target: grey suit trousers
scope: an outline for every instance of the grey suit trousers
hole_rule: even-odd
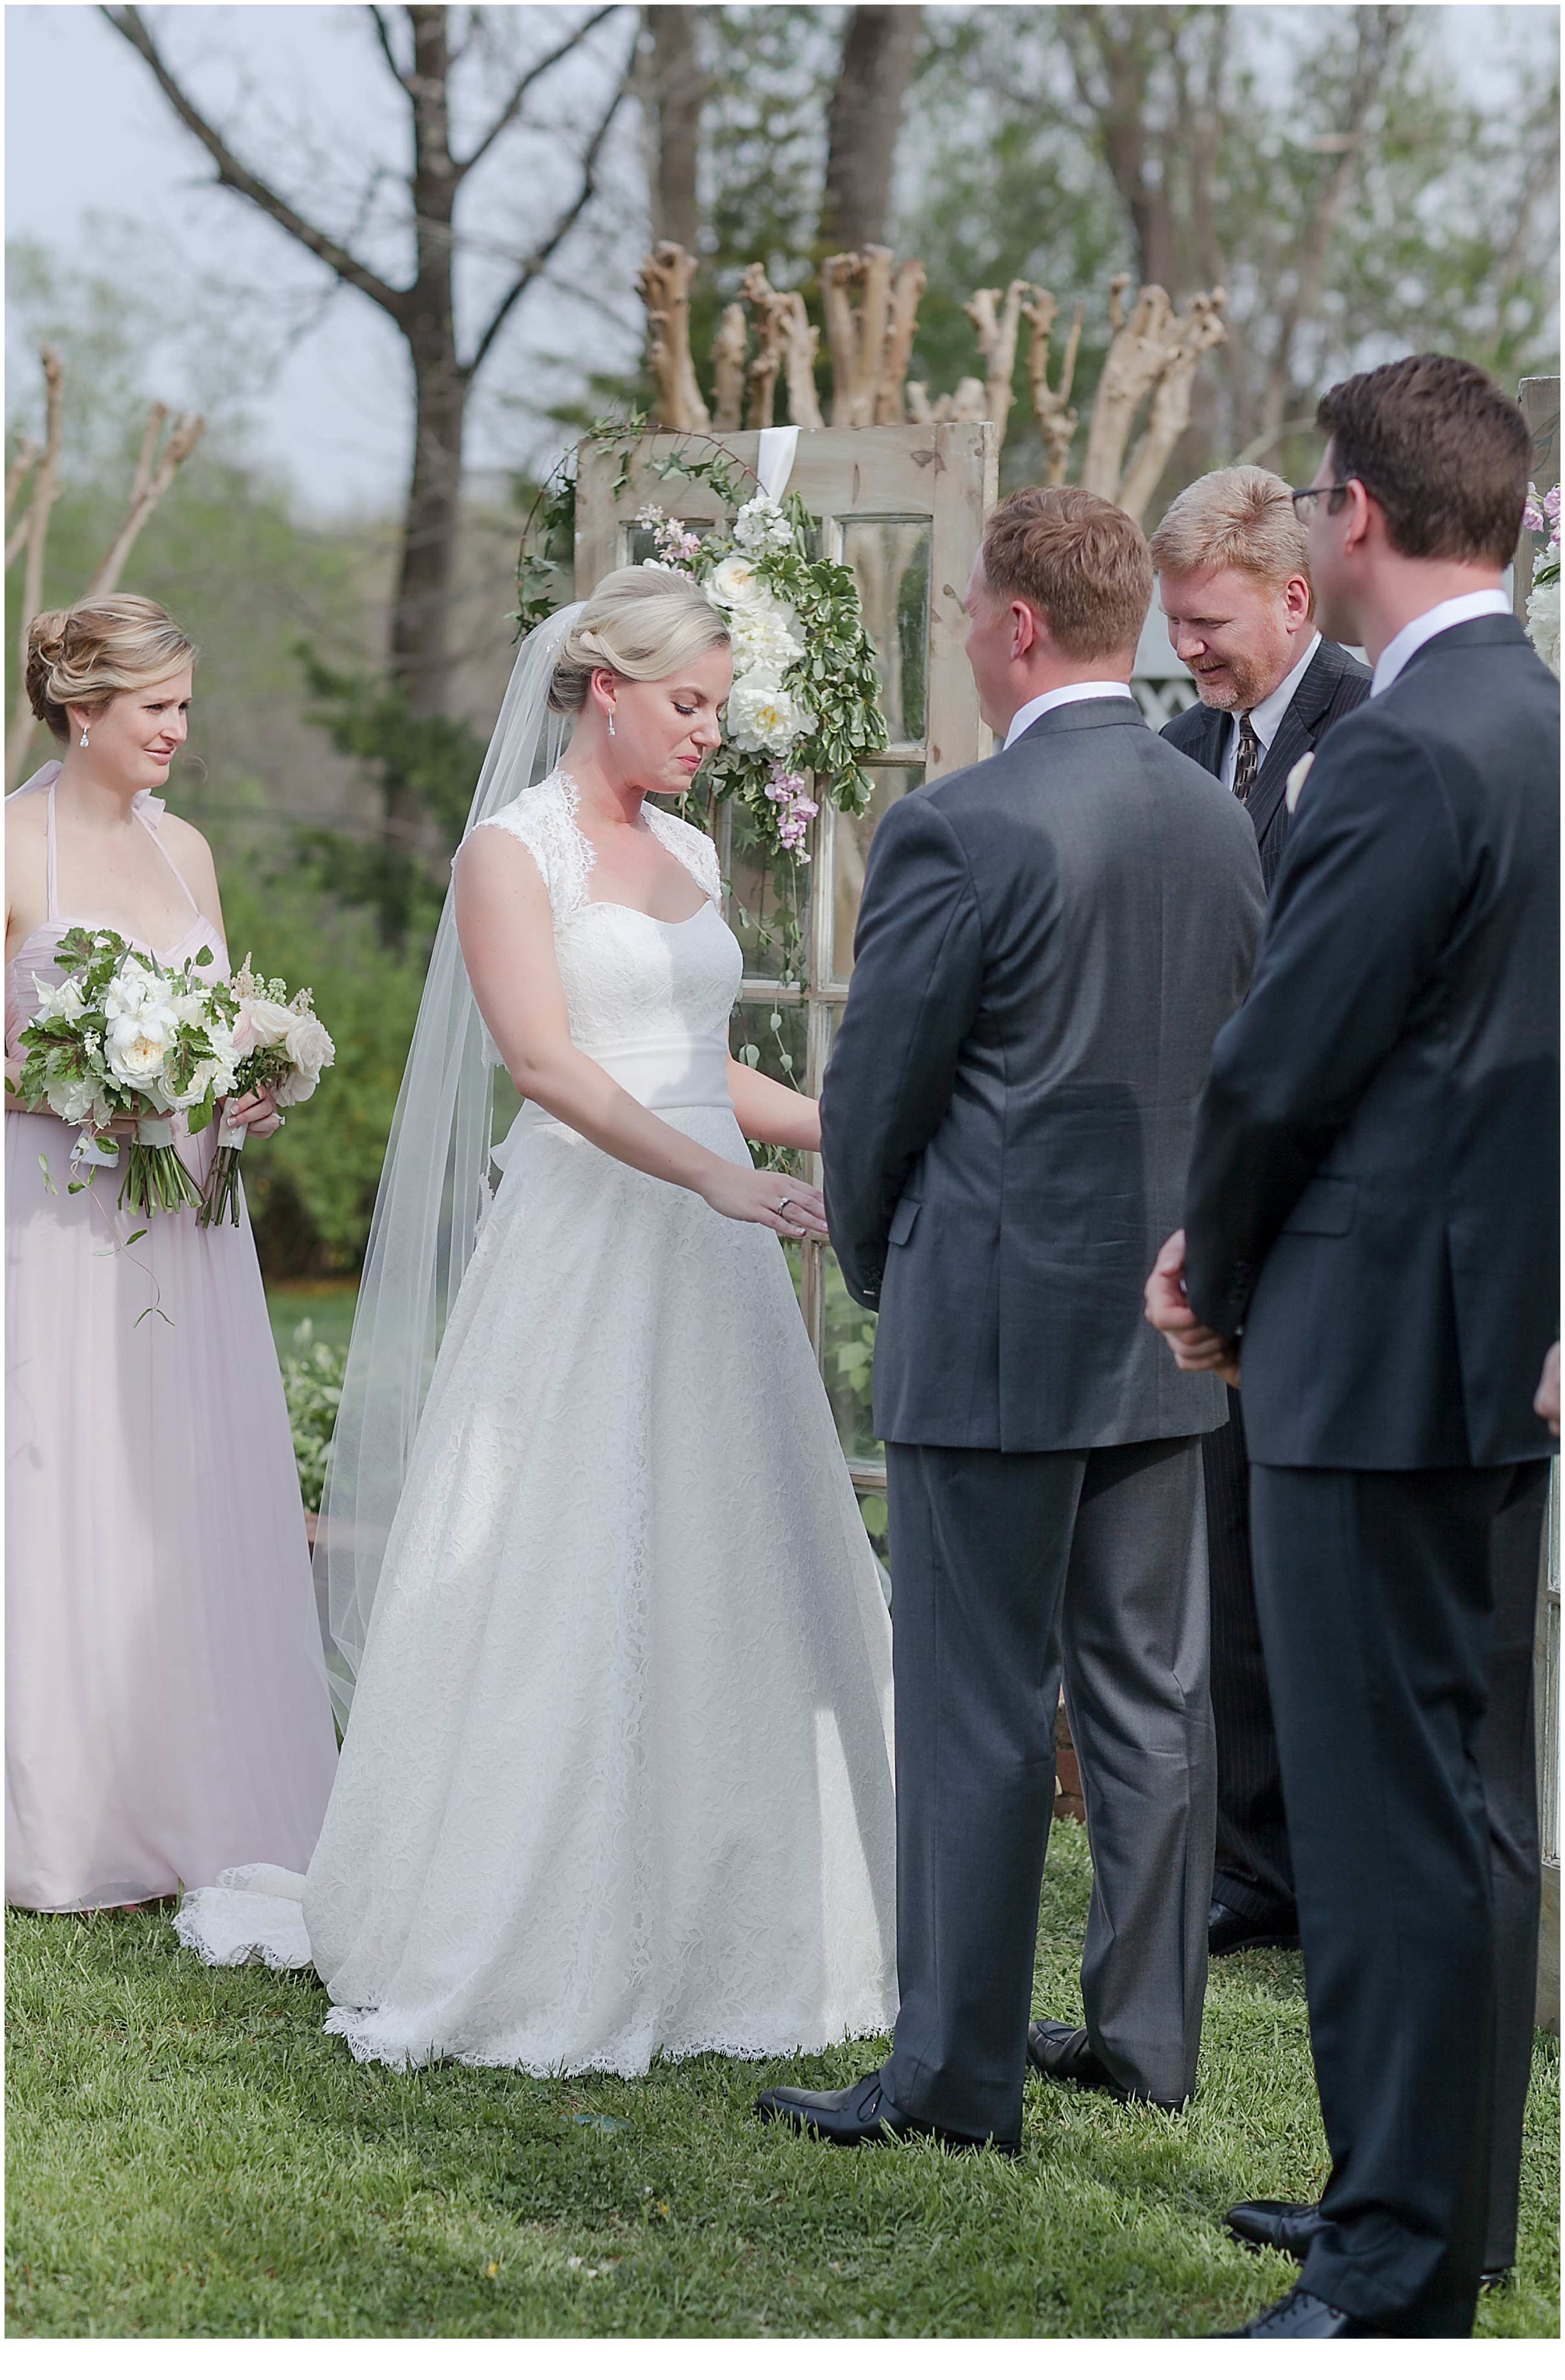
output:
[[[1207,1971],[1207,1926],[1215,1841],[1216,1764],[1209,1699],[1205,1515],[1199,1439],[1188,1438],[1086,1450],[1028,1453],[890,1443],[887,1448],[894,1599],[900,2014],[884,2081],[899,2111],[975,2139],[1019,2137],[1041,1878],[1054,1797],[1054,1725],[1062,1676],[1082,1776],[1096,1876],[1081,1976],[1090,2045],[1124,2088],[1167,2105],[1179,2105],[1194,2090]]]

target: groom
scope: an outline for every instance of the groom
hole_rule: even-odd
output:
[[[1005,749],[899,802],[878,829],[866,876],[851,994],[822,1095],[825,1186],[831,1237],[853,1295],[880,1312],[874,1419],[887,1445],[893,1568],[900,2013],[887,2065],[847,2092],[767,2091],[758,2111],[843,2144],[928,2131],[955,2143],[1018,2144],[1027,2059],[1049,2079],[1177,2107],[1194,2090],[1205,1985],[1215,1807],[1200,1436],[1226,1417],[1213,1383],[1183,1377],[1139,1326],[1143,1272],[1180,1213],[1193,1118],[1213,1038],[1246,988],[1265,905],[1255,836],[1242,805],[1145,725],[1127,686],[1153,577],[1142,531],[1109,501],[1062,487],[1016,493],[992,514],[968,592],[968,649],[983,714]],[[1029,2023],[1038,1899],[1054,1791],[1054,1729],[1062,1666],[1096,1874],[1082,1974],[1086,2024]]]

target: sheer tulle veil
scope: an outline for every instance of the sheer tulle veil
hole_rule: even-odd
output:
[[[454,893],[447,893],[390,1135],[373,1215],[316,1541],[315,1573],[334,1706],[346,1723],[382,1560],[445,1320],[476,1244],[488,1191],[493,1065],[456,938]],[[576,602],[533,629],[520,647],[468,813],[467,832],[553,771],[573,721],[546,708],[561,642],[584,606]]]

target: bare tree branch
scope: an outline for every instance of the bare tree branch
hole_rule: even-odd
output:
[[[559,217],[546,240],[533,251],[496,308],[463,372],[469,381],[478,374],[512,310],[544,268],[596,194],[596,172],[599,156],[613,118],[626,93],[623,79],[596,128],[583,161],[580,185],[572,205]]]
[[[183,415],[173,429],[154,468],[153,461],[157,435],[168,409],[154,404],[143,442],[127,513],[109,549],[84,588],[80,601],[115,592],[133,545],[176,474],[203,434],[205,423],[201,415]]]
[[[200,113],[167,67],[138,6],[103,7],[100,13],[144,59],[175,113],[207,151],[217,169],[216,183],[249,199],[348,285],[358,289],[400,323],[406,298],[328,235],[304,218],[286,200],[241,164],[222,136]]]
[[[504,106],[467,157],[455,163],[458,181],[478,164],[496,140],[516,119],[529,90],[554,66],[578,47],[598,25],[618,11],[615,5],[601,6],[551,51],[527,69],[516,81]]]
[[[44,370],[46,397],[46,434],[26,525],[27,552],[20,618],[20,648],[18,694],[6,749],[6,784],[15,783],[30,742],[34,724],[26,685],[26,670],[29,625],[41,605],[44,549],[49,518],[57,492],[61,435],[63,365],[56,350],[46,343],[40,350]]]
[[[408,87],[408,79],[398,65],[384,13],[381,6],[371,5],[369,11],[374,22],[380,45],[393,76],[406,91]]]

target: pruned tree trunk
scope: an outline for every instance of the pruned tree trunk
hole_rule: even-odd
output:
[[[1126,467],[1116,500],[1134,519],[1140,520],[1191,418],[1193,384],[1202,356],[1225,339],[1227,334],[1220,310],[1226,303],[1225,290],[1197,294],[1185,316],[1174,327],[1174,343],[1153,390],[1147,425]]]
[[[1124,452],[1135,413],[1161,372],[1169,357],[1173,313],[1166,291],[1156,285],[1141,288],[1127,318],[1122,302],[1130,276],[1116,275],[1110,286],[1110,324],[1113,334],[1096,394],[1080,485],[1110,499],[1117,497]]]
[[[643,260],[637,285],[649,316],[648,362],[657,391],[658,423],[669,431],[706,431],[710,426],[709,412],[698,382],[690,352],[689,286],[697,268],[697,258],[674,242],[663,241]]]
[[[1045,443],[1047,485],[1064,485],[1070,449],[1078,420],[1077,411],[1068,406],[1084,317],[1084,306],[1077,304],[1061,362],[1059,383],[1051,388],[1049,378],[1049,349],[1059,305],[1051,294],[1036,286],[1022,310],[1031,327],[1027,368],[1030,399]]]
[[[1013,386],[1021,305],[1030,285],[1019,279],[1011,282],[1002,300],[1001,291],[984,288],[975,292],[964,308],[976,327],[985,368],[986,418],[996,423],[1002,444],[1013,398]]]
[[[916,327],[917,308],[926,279],[923,264],[913,259],[895,270],[892,249],[875,245],[862,252],[830,256],[821,266],[820,280],[833,374],[832,427],[858,427],[904,419],[904,381]]]
[[[895,146],[921,27],[921,6],[857,6],[851,13],[844,39],[841,71],[829,118],[828,154],[819,237],[822,245],[859,252],[884,241]]]
[[[740,285],[755,314],[758,351],[749,369],[750,406],[746,426],[753,428],[771,427],[774,417],[774,391],[780,371],[786,371],[788,422],[806,430],[823,426],[813,381],[819,331],[809,322],[802,294],[796,291],[777,292],[771,288],[761,262],[750,265]]]
[[[747,327],[743,305],[735,301],[723,309],[713,344],[714,402],[711,426],[718,431],[736,431],[741,427],[746,382],[746,362],[747,348]]]

